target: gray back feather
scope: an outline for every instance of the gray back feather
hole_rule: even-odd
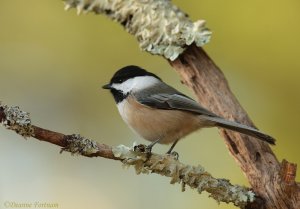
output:
[[[156,85],[143,90],[143,94],[141,94],[133,93],[138,102],[142,104],[153,108],[173,110],[180,110],[202,115],[213,116],[218,117],[218,116],[201,106],[195,101],[189,97],[181,93],[180,92],[164,83],[162,83],[158,86]]]

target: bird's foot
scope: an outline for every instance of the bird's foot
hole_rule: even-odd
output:
[[[137,152],[143,153],[146,154],[147,159],[149,159],[152,153],[152,149],[153,145],[152,144],[148,145],[140,144],[135,146],[134,147],[134,151]]]
[[[147,146],[143,144],[137,144],[139,145],[135,145],[133,148],[133,149],[135,152],[139,152],[144,153],[146,149]]]
[[[174,151],[170,152],[165,153],[171,156],[176,160],[180,159],[179,158],[179,156],[178,152]]]
[[[160,140],[161,139],[156,139],[158,140],[154,141],[145,147],[145,154],[146,152],[148,159],[150,157],[152,153],[152,149],[156,143],[157,144]]]
[[[145,147],[145,153],[150,154],[151,156],[153,146],[148,145],[148,146]]]

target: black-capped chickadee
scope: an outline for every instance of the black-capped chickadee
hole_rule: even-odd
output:
[[[170,153],[178,141],[180,139],[192,132],[203,127],[219,127],[235,131],[255,137],[271,144],[275,144],[275,139],[268,135],[263,133],[256,129],[239,123],[227,120],[209,111],[192,99],[163,82],[158,76],[137,66],[127,66],[115,72],[109,84],[103,86],[104,89],[109,89],[113,96],[117,105],[120,114],[125,122],[139,135],[152,142],[148,147],[150,150],[156,143],[167,144],[173,143],[170,149],[167,153]]]

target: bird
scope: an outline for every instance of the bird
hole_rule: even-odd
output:
[[[146,149],[151,151],[155,144],[172,144],[167,153],[170,154],[179,140],[191,133],[202,128],[216,127],[228,129],[234,131],[254,137],[275,146],[275,139],[272,137],[252,127],[233,121],[228,120],[208,110],[191,98],[185,95],[167,84],[158,76],[138,66],[133,65],[129,65],[118,70],[112,77],[109,83],[101,87],[104,89],[110,90],[122,118],[125,122],[132,130],[143,138],[151,142]]]

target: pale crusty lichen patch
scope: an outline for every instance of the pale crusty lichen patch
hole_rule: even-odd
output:
[[[32,136],[33,134],[33,129],[31,125],[31,122],[30,117],[28,112],[23,111],[17,106],[7,107],[9,106],[2,104],[0,101],[0,107],[3,111],[5,115],[5,117],[2,121],[2,124],[8,129],[16,131],[19,134],[26,138]]]
[[[66,151],[73,153],[71,154],[87,156],[94,154],[99,151],[97,144],[97,142],[81,136],[82,135],[76,134],[71,134],[73,135],[69,135],[66,140],[68,144],[63,149],[62,147],[61,152]]]
[[[143,173],[147,174],[151,173],[155,173],[172,178],[171,179],[171,184],[178,183],[182,184],[182,189],[184,192],[186,184],[200,193],[204,191],[208,192],[212,198],[219,202],[233,203],[233,204],[242,208],[249,202],[253,201],[255,196],[253,192],[242,186],[236,185],[232,185],[228,180],[215,178],[210,174],[200,165],[196,166],[185,165],[177,160],[171,155],[161,155],[153,154],[147,157],[147,153],[140,152],[133,147],[131,148],[122,145],[113,148],[113,152],[115,156],[121,158],[125,167],[134,166],[137,174]]]
[[[108,16],[112,19],[122,24],[128,32],[136,37],[139,43],[140,48],[153,54],[161,55],[173,61],[184,51],[187,46],[193,43],[200,47],[209,42],[212,33],[205,27],[205,20],[200,20],[193,22],[188,18],[186,14],[168,0],[114,0],[110,1],[106,0],[64,0],[66,9],[73,8],[77,8],[78,15],[82,12],[94,12],[97,14],[104,14]]]

